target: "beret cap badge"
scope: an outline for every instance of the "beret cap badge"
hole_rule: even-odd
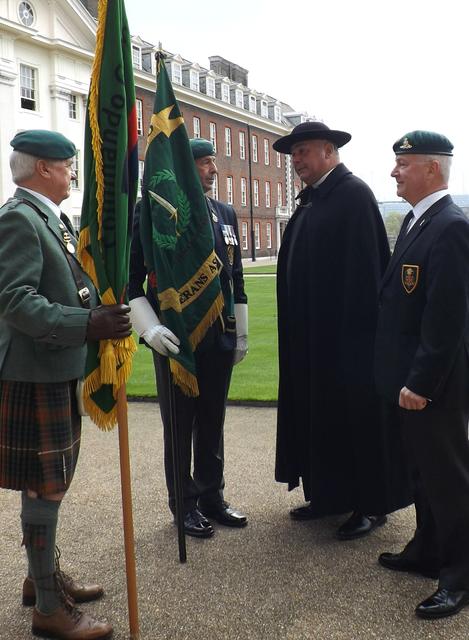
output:
[[[400,149],[409,149],[413,147],[412,143],[411,145],[407,137],[405,137],[401,145],[400,144]]]
[[[412,154],[413,155],[432,155],[453,156],[453,145],[449,139],[442,134],[436,132],[424,130],[416,130],[405,134],[394,143],[393,148],[396,155]]]

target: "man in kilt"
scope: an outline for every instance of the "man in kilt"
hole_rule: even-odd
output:
[[[10,143],[13,149],[10,160],[13,181],[18,185],[14,195],[0,209],[0,487],[22,491],[21,521],[29,571],[23,585],[23,604],[33,606],[32,633],[67,640],[93,640],[112,636],[112,625],[97,621],[75,608],[75,603],[99,598],[104,592],[100,585],[80,585],[58,568],[55,543],[59,507],[73,477],[79,453],[81,426],[76,393],[77,382],[84,374],[87,340],[116,339],[129,336],[131,329],[127,305],[98,306],[97,292],[75,258],[76,241],[73,226],[59,209],[60,203],[70,195],[71,181],[75,176],[72,166],[76,150],[74,144],[59,133],[41,130],[19,132]]]

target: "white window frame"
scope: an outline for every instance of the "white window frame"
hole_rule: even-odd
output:
[[[227,196],[227,202],[229,205],[233,205],[234,201],[233,196],[234,198],[233,189],[233,177],[231,176],[227,176],[226,180]]]
[[[138,69],[142,69],[142,53],[141,49],[138,45],[132,44],[132,66]]]
[[[261,223],[257,222],[255,224],[255,246],[256,250],[261,248],[260,228],[260,224]]]
[[[235,94],[235,99],[236,107],[244,109],[244,100],[243,91],[240,89],[236,89]]]
[[[78,120],[78,104],[77,95],[72,93],[69,95],[68,106],[68,115],[70,119],[74,120]]]
[[[253,203],[255,207],[259,207],[259,180],[254,178],[253,183]]]
[[[271,250],[272,246],[272,225],[269,221],[266,225],[266,248]]]
[[[180,85],[182,85],[182,67],[181,63],[173,61],[171,63],[171,77],[172,83]]]
[[[280,106],[276,105],[274,107],[274,121],[277,122],[281,122],[282,120],[281,110]]]
[[[242,243],[242,249],[247,251],[248,247],[248,223],[243,221],[241,225]]]
[[[207,77],[206,80],[206,94],[210,97],[216,98],[216,92],[215,79],[211,77]]]
[[[80,190],[80,183],[79,160],[79,153],[78,149],[76,153],[71,160],[71,168],[75,175],[75,178],[70,182],[72,190]]]
[[[280,182],[278,182],[277,185],[277,202],[279,207],[283,206],[283,184]]]
[[[218,186],[218,174],[215,174],[214,177],[213,185],[212,186],[212,197],[217,200],[218,198],[219,187]]]
[[[39,111],[38,96],[38,70],[37,68],[27,64],[20,63],[20,108],[29,111]],[[32,108],[23,105],[23,101],[26,101],[31,104]]]
[[[217,152],[217,128],[216,123],[213,122],[209,122],[209,132],[210,140],[213,146],[215,152]]]
[[[265,118],[268,118],[268,104],[266,100],[261,100],[260,104],[261,108],[261,116]]]
[[[199,72],[194,69],[190,69],[190,74],[189,72],[190,80],[190,88],[195,91],[200,91],[200,85]]]
[[[252,161],[256,163],[258,162],[258,142],[257,135],[253,134],[252,137]]]
[[[226,83],[221,83],[221,100],[226,103],[230,103],[230,86]]]
[[[246,141],[245,132],[243,131],[239,131],[239,141],[240,159],[245,161],[246,157]]]
[[[241,206],[246,207],[247,205],[247,180],[245,177],[241,177],[240,189],[241,197]]]
[[[266,181],[265,184],[265,204],[266,208],[270,208],[271,206],[271,189],[270,182]]]
[[[137,98],[136,101],[137,126],[137,134],[140,136],[144,135],[143,134],[143,102],[142,100]]]
[[[281,156],[280,152],[277,151],[276,154],[276,164],[277,168],[281,168]]]
[[[248,100],[249,107],[249,111],[253,113],[257,113],[257,103],[256,98],[254,95],[250,94]]]
[[[232,153],[231,134],[231,128],[229,127],[225,127],[225,156],[230,157],[231,157]]]
[[[270,165],[270,156],[269,141],[268,139],[264,139],[264,163],[266,166]]]
[[[200,138],[201,136],[201,129],[200,118],[194,115],[193,120],[193,137],[196,138]]]

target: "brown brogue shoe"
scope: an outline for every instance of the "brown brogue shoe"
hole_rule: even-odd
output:
[[[103,587],[97,584],[85,585],[76,582],[64,572],[60,571],[60,576],[66,595],[75,602],[81,603],[96,600],[102,597],[104,593]],[[36,603],[36,596],[34,580],[28,577],[23,582],[22,599],[23,605],[28,606],[34,606]]]
[[[34,608],[33,612],[32,627],[32,633],[37,636],[51,638],[55,638],[59,640],[106,640],[112,637],[113,630],[112,626],[106,623],[97,621],[68,603],[63,603],[65,604],[51,614],[44,614]]]

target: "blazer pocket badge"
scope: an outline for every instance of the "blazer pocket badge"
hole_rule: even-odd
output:
[[[416,288],[418,283],[419,277],[419,273],[420,267],[417,265],[413,265],[403,264],[401,272],[401,279],[403,286],[405,290],[408,294],[412,293]]]

